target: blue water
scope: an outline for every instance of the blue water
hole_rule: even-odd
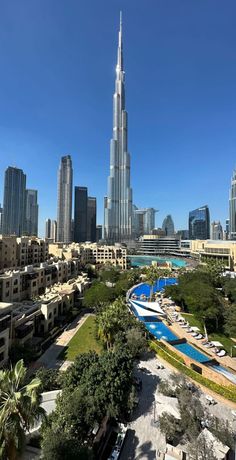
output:
[[[152,261],[155,261],[161,264],[163,264],[170,261],[174,268],[175,267],[181,268],[186,266],[186,262],[185,261],[181,259],[171,258],[163,258],[155,256],[129,256],[129,258],[131,262],[131,267],[139,267],[141,266],[152,265]]]
[[[209,361],[210,361],[211,358],[198,351],[198,350],[191,345],[187,343],[181,343],[183,344],[174,345],[175,348],[186,355],[199,362],[202,363]]]
[[[166,286],[176,284],[177,281],[176,278],[168,278],[164,279],[159,279],[155,284],[153,288],[153,292],[155,292],[163,290],[165,287]],[[139,286],[138,286],[131,292],[133,293],[138,296],[139,296],[142,294],[146,295],[148,297],[150,296],[150,292],[151,286],[145,283],[144,283]]]
[[[222,366],[218,365],[213,365],[212,368],[219,373],[223,374],[225,377],[229,379],[232,383],[236,384],[236,374],[234,374],[232,373]]]
[[[179,338],[161,321],[158,321],[158,315],[149,317],[145,316],[139,316],[135,308],[135,303],[141,307],[145,308],[144,306],[139,304],[138,302],[134,301],[131,307],[132,310],[139,320],[143,322],[150,333],[158,339],[158,340],[163,339],[167,341],[171,341],[175,340]],[[191,358],[200,363],[208,363],[212,358],[204,354],[191,345],[187,343],[180,344],[174,345],[174,349],[175,348],[187,356]],[[222,366],[218,365],[210,365],[216,372],[220,373],[233,383],[236,384],[236,374],[232,373]],[[176,278],[170,278],[168,279],[161,279],[155,284],[154,288],[154,292],[163,289],[164,285],[176,284]],[[144,283],[143,283],[131,292],[139,296],[144,293],[147,297],[150,295],[150,286]],[[147,307],[148,310],[148,304]]]
[[[165,324],[161,322],[154,323],[148,322],[150,323],[145,323],[146,328],[148,329],[150,333],[152,333],[159,341],[161,338],[167,341],[177,340],[178,338],[176,335],[172,333],[172,332]]]

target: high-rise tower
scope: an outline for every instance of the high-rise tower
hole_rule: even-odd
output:
[[[15,167],[8,167],[5,172],[4,191],[3,214],[3,218],[2,233],[5,235],[11,235],[22,236],[24,228],[25,220],[25,200],[26,180],[26,176],[22,170]]]
[[[235,241],[236,237],[236,170],[234,170],[233,175],[231,181],[231,185],[229,199],[229,238]]]
[[[130,186],[130,154],[128,153],[127,138],[128,131],[127,122],[127,113],[125,109],[125,91],[124,84],[125,74],[123,64],[122,26],[122,18],[120,15],[120,26],[118,44],[118,50],[116,71],[115,92],[113,98],[113,136],[110,145],[110,174],[108,178],[108,193],[105,201],[104,218],[104,238],[109,242],[120,242],[129,240],[132,236],[132,190]]]
[[[26,188],[25,203],[25,225],[24,234],[31,236],[38,236],[38,202],[37,200],[38,194],[37,190],[27,189]]]
[[[72,163],[70,155],[62,156],[61,160],[58,173],[58,192],[57,215],[57,241],[64,242],[66,243],[71,242],[71,229],[72,207],[72,180],[73,176]]]

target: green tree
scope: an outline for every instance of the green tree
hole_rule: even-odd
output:
[[[126,343],[128,348],[130,352],[133,357],[138,357],[142,351],[143,352],[146,348],[147,344],[143,331],[135,327],[133,327],[127,331],[125,335],[126,337]]]
[[[114,300],[114,291],[113,289],[108,287],[103,283],[94,282],[91,287],[87,290],[85,291],[84,296],[83,305],[86,307],[90,308],[94,308],[98,310],[103,306]]]
[[[107,268],[100,271],[100,277],[101,281],[105,282],[116,283],[116,282],[119,278],[119,271],[118,269],[114,267],[110,267],[108,270]]]
[[[41,388],[42,392],[45,391],[50,391],[60,389],[61,385],[60,378],[60,374],[58,370],[54,369],[49,369],[41,367],[41,368],[37,370],[36,375],[36,376],[41,382]]]
[[[172,415],[166,412],[164,412],[159,418],[160,427],[161,433],[165,434],[167,442],[173,443],[177,439],[181,436],[182,432],[182,428],[179,420],[177,419]]]
[[[91,460],[94,458],[92,452],[86,447],[82,447],[76,438],[70,438],[63,432],[57,433],[50,428],[45,431],[43,438],[42,445],[42,459],[45,460]]]
[[[26,369],[22,360],[19,360],[14,367],[9,370],[0,370],[0,447],[2,455],[10,460],[14,460],[18,458],[23,449],[26,433],[35,422],[44,415],[44,411],[40,406],[40,401],[39,390],[41,383],[37,377],[26,384]]]
[[[229,337],[236,338],[236,305],[234,304],[225,308],[225,319],[224,330],[225,332]]]

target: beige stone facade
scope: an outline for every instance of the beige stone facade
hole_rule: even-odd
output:
[[[230,270],[236,270],[236,241],[208,240],[191,240],[191,255],[194,257],[199,257],[201,261],[201,259],[210,259],[219,260],[225,263],[226,268]]]
[[[69,279],[77,277],[79,273],[79,259],[77,259],[53,261],[53,260],[41,263],[39,267],[31,265],[24,267],[24,269],[9,270],[0,275],[0,302],[17,302],[23,300],[35,298],[39,295],[44,293],[47,288],[49,288],[56,283],[64,283]]]
[[[72,243],[67,245],[60,243],[53,244],[49,244],[49,254],[64,259],[75,257],[79,257],[82,264],[88,264],[86,263],[95,264],[106,264],[108,263],[114,266],[118,266],[123,269],[127,269],[127,249],[121,245],[117,244],[113,245],[103,245],[96,243]]]
[[[11,268],[22,267],[28,265],[32,265],[41,263],[48,260],[48,240],[42,239],[35,237],[27,237],[25,236],[17,238],[16,236],[4,236],[0,235],[0,270],[3,270],[7,268]]]
[[[51,289],[47,289],[46,293],[38,297],[37,300],[32,300],[17,302],[0,302],[0,367],[8,360],[9,348],[12,344],[16,343],[23,344],[29,341],[35,337],[41,338],[48,335],[52,330],[62,322],[67,314],[73,307],[75,303],[76,297],[81,297],[90,284],[87,274],[82,274],[64,284],[59,283],[55,284]]]

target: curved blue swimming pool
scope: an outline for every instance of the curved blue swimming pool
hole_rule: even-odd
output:
[[[148,266],[152,265],[153,260],[154,261],[160,264],[166,264],[164,263],[169,262],[172,264],[173,268],[179,268],[184,267],[187,265],[186,261],[181,259],[175,258],[164,258],[156,256],[137,256],[133,255],[135,256],[128,256],[129,259],[131,263],[131,267],[137,267]]]
[[[153,316],[140,316],[134,305],[136,304],[144,309],[145,309],[145,303],[144,305],[136,301],[132,302],[132,299],[130,299],[131,304],[131,308],[133,312],[139,320],[143,322],[147,330],[158,340],[164,339],[168,342],[172,342],[180,338],[174,334],[169,327],[164,324],[160,318],[158,318],[158,314],[153,313]],[[173,344],[174,349],[175,348],[187,356],[200,363],[205,364],[209,364],[216,372],[220,373],[233,383],[236,384],[236,374],[234,374],[227,369],[222,366],[218,365],[211,364],[212,358],[206,355],[193,346],[186,342],[187,343]],[[133,293],[139,296],[143,295],[149,297],[150,293],[150,286],[144,283],[134,288],[131,292],[131,296]],[[161,279],[157,281],[154,287],[154,292],[161,290],[167,285],[175,284],[178,281],[174,278],[167,279]],[[148,301],[146,306],[148,312]]]
[[[177,279],[175,278],[165,278],[161,279],[158,279],[153,288],[153,292],[155,292],[163,290],[166,286],[175,284],[177,283]],[[139,297],[140,295],[144,295],[147,297],[151,296],[150,295],[150,290],[151,288],[149,284],[143,283],[132,290],[132,293],[138,296]]]

